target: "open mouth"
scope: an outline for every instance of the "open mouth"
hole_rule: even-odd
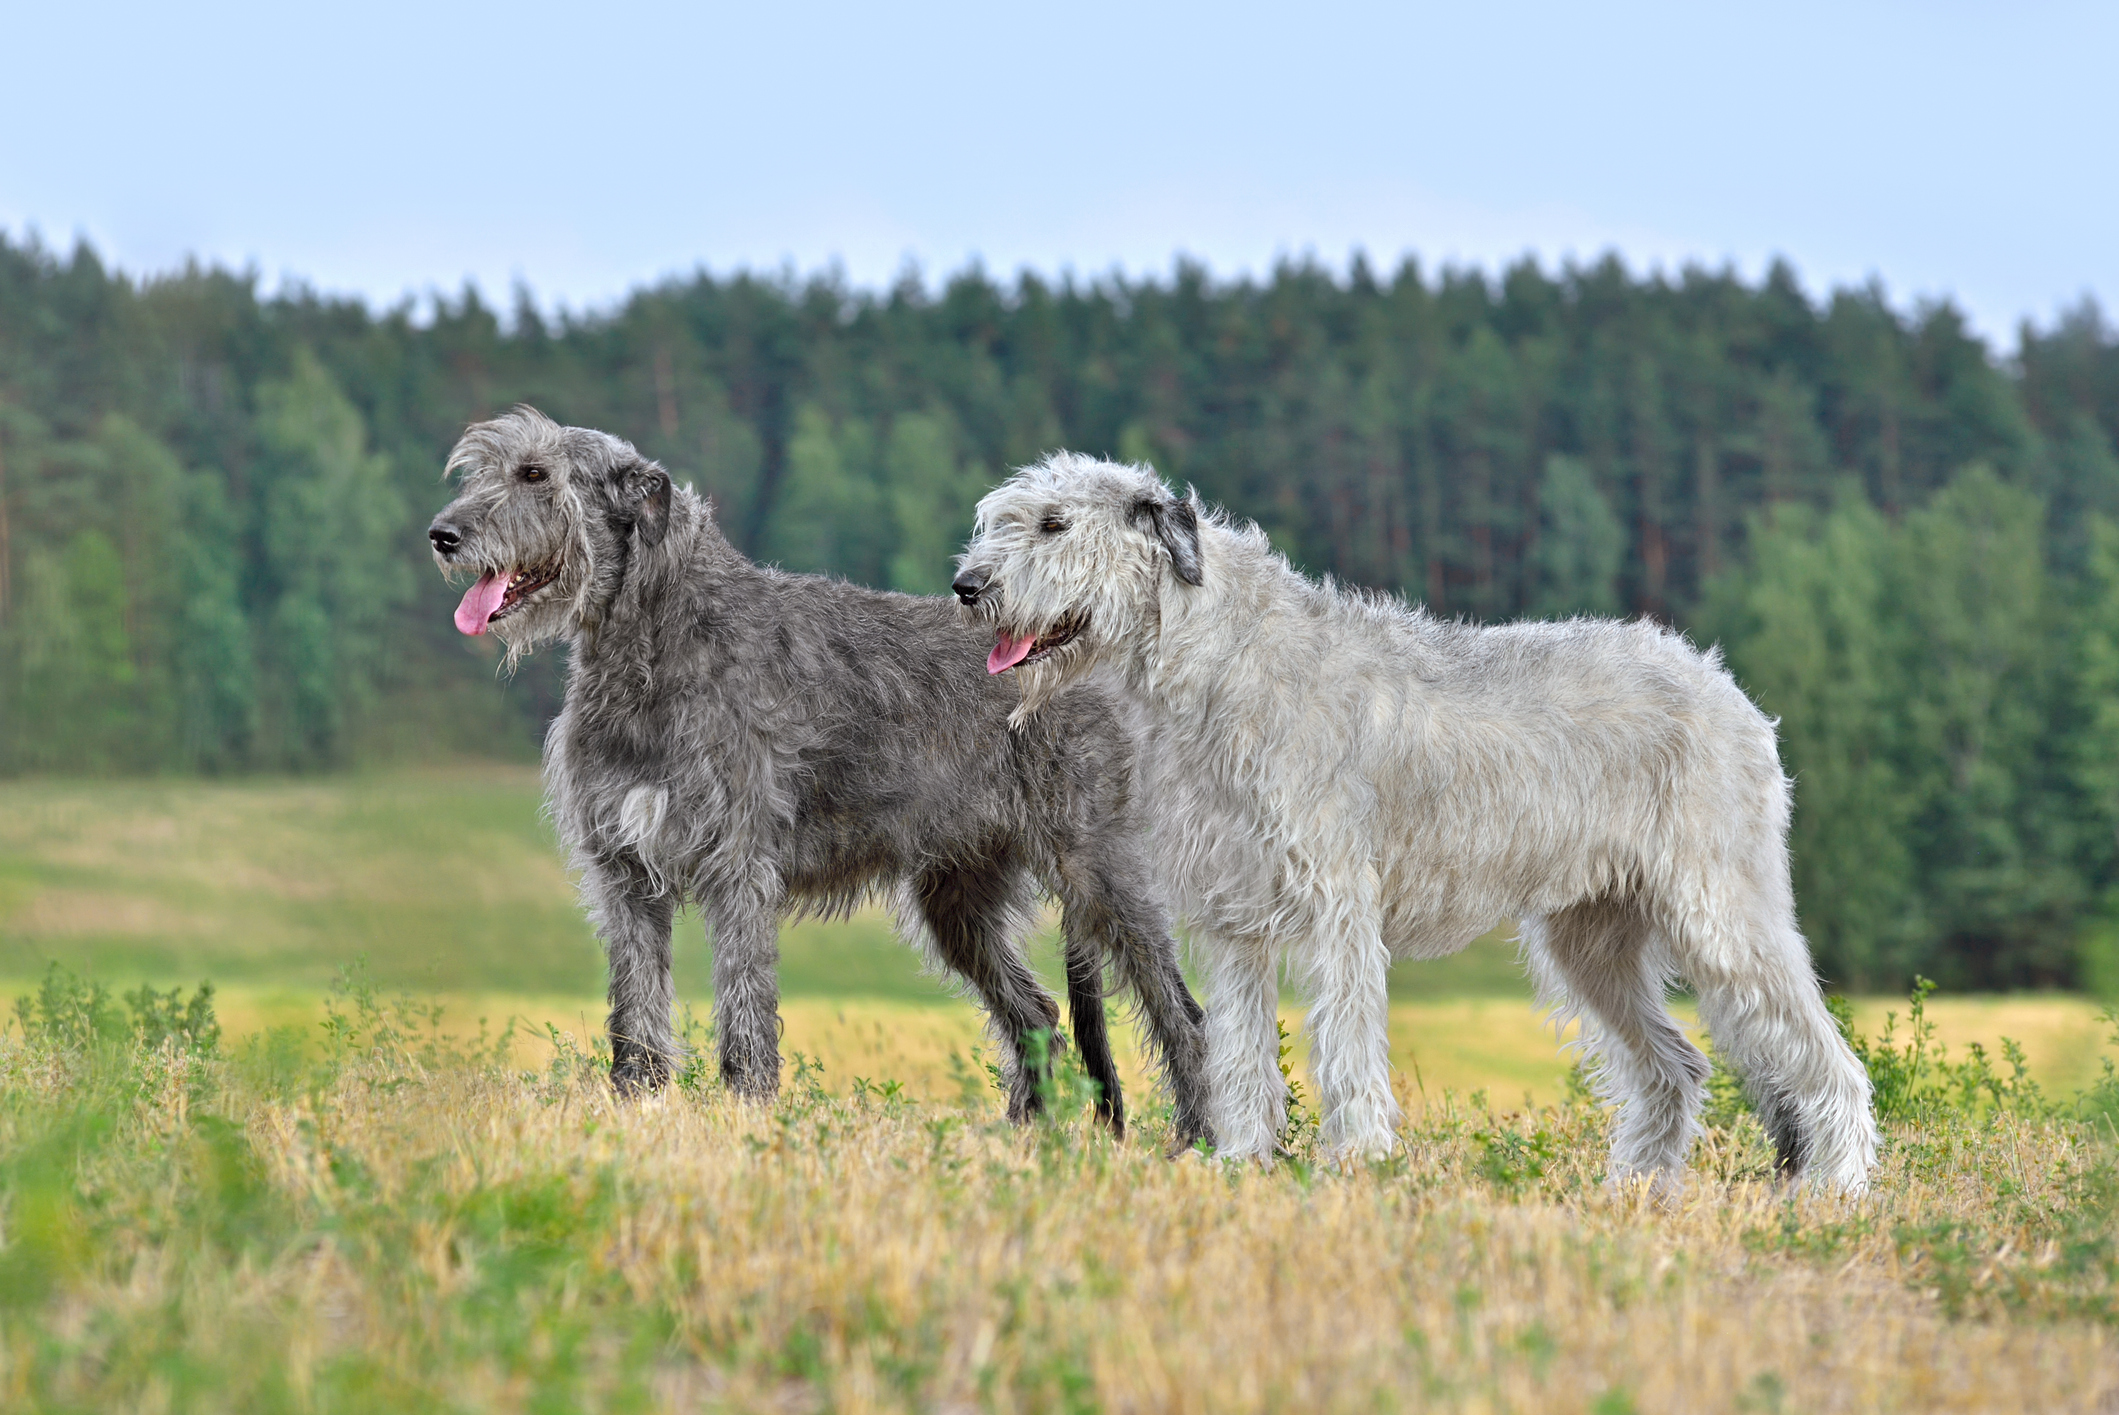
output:
[[[491,616],[490,622],[511,613],[530,597],[557,580],[563,564],[556,560],[548,565],[534,569],[517,571],[508,581],[499,606]]]
[[[987,664],[989,674],[996,674],[1043,660],[1076,638],[1087,625],[1086,614],[1071,614],[1043,634],[1014,637],[1000,630]]]
[[[466,592],[455,614],[455,625],[466,635],[483,635],[492,624],[518,609],[532,597],[558,579],[564,560],[556,559],[547,565],[505,573],[496,571],[485,572]]]

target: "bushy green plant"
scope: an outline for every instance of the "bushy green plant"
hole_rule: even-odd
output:
[[[218,1053],[221,1032],[214,1010],[214,987],[205,981],[187,998],[180,987],[162,993],[146,984],[124,995],[122,1012],[103,983],[79,978],[56,962],[51,962],[34,993],[17,998],[14,1011],[25,1040],[33,1047],[49,1051],[77,1053],[100,1046],[156,1051],[167,1045],[192,1055],[209,1056]]]
[[[56,962],[50,963],[35,993],[17,998],[14,1013],[26,1039],[32,1046],[47,1050],[80,1051],[101,1043],[121,1042],[128,1036],[128,1024],[103,983],[79,979]]]
[[[2085,1116],[2111,1141],[2119,1143],[2119,1068],[2115,1068],[2112,1055],[2108,1053],[2100,1059],[2101,1075],[2081,1096],[2081,1106]],[[2114,1048],[2119,1048],[2119,1004],[2104,1007],[2099,1015],[2107,1029],[2107,1042]]]
[[[2042,1118],[2057,1109],[2030,1075],[2024,1051],[2017,1041],[2002,1037],[2000,1068],[1981,1043],[1969,1043],[1964,1060],[1950,1061],[1946,1047],[1936,1041],[1934,1024],[1927,1018],[1925,1004],[1937,989],[1933,980],[1917,976],[1909,994],[1905,1030],[1899,1033],[1897,1012],[1888,1012],[1881,1033],[1873,1040],[1853,1031],[1845,1002],[1838,1002],[1842,1030],[1870,1076],[1878,1119],[1916,1121],[1941,1115],[1976,1116],[1992,1112]]]
[[[1314,1153],[1319,1133],[1319,1117],[1307,1107],[1303,1088],[1296,1074],[1292,1058],[1296,1046],[1284,1020],[1276,1019],[1277,1037],[1277,1063],[1285,1088],[1284,1113],[1279,1143],[1282,1152],[1292,1156],[1307,1157]]]

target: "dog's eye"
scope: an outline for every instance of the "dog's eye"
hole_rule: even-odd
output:
[[[1039,527],[1040,531],[1046,534],[1058,534],[1066,531],[1066,523],[1059,518],[1049,516],[1041,520]]]
[[[525,482],[534,483],[541,483],[547,479],[548,474],[545,469],[535,466],[522,468],[521,477]]]

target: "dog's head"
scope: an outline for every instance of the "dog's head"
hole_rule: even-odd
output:
[[[562,426],[525,406],[468,428],[449,455],[446,472],[461,474],[457,497],[431,522],[427,538],[444,574],[475,576],[456,613],[455,623],[465,634],[495,633],[515,656],[540,643],[576,632],[610,600],[634,558],[658,546],[669,525],[672,491],[669,475],[621,439],[589,429]]]
[[[1163,595],[1203,583],[1197,497],[1174,495],[1150,470],[1060,452],[1021,470],[983,498],[953,587],[967,618],[991,626],[996,638],[987,671],[1016,673],[1022,681],[1025,714],[1032,712],[1066,684],[1106,659],[1133,659],[1152,653]]]

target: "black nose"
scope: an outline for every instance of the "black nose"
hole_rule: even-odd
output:
[[[430,542],[436,552],[445,555],[454,553],[461,544],[461,536],[458,530],[452,526],[438,522],[430,526],[428,534]]]
[[[951,587],[963,605],[969,606],[974,604],[988,584],[989,578],[988,574],[981,570],[966,570],[958,576]]]

